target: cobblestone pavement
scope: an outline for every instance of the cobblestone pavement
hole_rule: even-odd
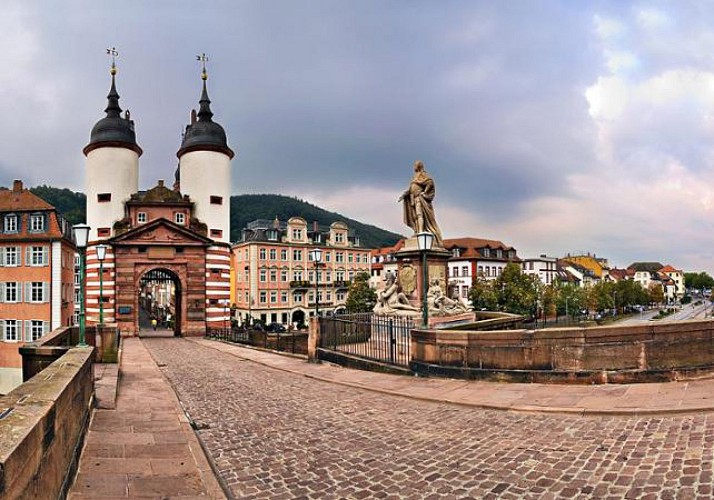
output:
[[[598,498],[606,499],[637,498],[660,499],[713,498],[714,414],[702,413],[672,417],[583,417],[519,413],[468,408],[447,404],[418,401],[327,383],[275,370],[179,339],[145,339],[144,343],[172,382],[191,417],[203,430],[199,431],[225,481],[237,498],[455,498]]]

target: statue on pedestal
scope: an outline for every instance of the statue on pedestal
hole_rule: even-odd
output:
[[[389,272],[384,277],[386,284],[385,288],[377,293],[377,302],[373,310],[375,314],[390,316],[405,316],[410,317],[419,315],[421,310],[411,305],[409,300],[401,290],[398,281],[393,273]]]
[[[436,220],[434,210],[432,204],[435,194],[435,185],[431,176],[426,172],[422,161],[416,161],[414,164],[414,175],[407,190],[402,194],[398,201],[403,202],[404,216],[404,221],[406,225],[413,229],[414,233],[429,232],[434,235],[434,246],[443,248],[442,235]]]
[[[470,312],[472,309],[458,300],[454,300],[445,295],[442,290],[438,279],[432,280],[427,292],[427,300],[430,316],[450,316]]]

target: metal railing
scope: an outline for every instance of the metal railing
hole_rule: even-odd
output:
[[[320,348],[346,354],[355,357],[401,366],[409,366],[411,355],[410,351],[411,343],[410,332],[414,325],[413,319],[407,318],[379,316],[372,313],[355,313],[351,314],[339,314],[332,316],[320,318]]]
[[[230,342],[283,352],[288,352],[294,354],[307,354],[307,341],[308,333],[303,331],[281,332],[268,332],[260,330],[245,329],[244,328],[206,328],[206,338],[217,340]]]

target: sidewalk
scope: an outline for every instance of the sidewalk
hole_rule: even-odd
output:
[[[69,493],[68,499],[80,499],[104,497],[121,498],[153,497],[162,498],[202,497],[216,499],[225,497],[186,418],[172,389],[161,373],[139,338],[124,338],[121,374],[115,410],[98,409],[94,412],[80,460],[78,474]]]
[[[304,358],[297,358],[206,339],[188,339],[202,346],[212,348],[266,366],[315,379],[373,391],[416,399],[450,403],[481,408],[517,411],[588,415],[638,415],[671,414],[714,411],[714,379],[709,379],[684,382],[596,385],[567,385],[502,383],[448,379],[411,377],[348,369],[327,363],[317,364],[307,363]]]

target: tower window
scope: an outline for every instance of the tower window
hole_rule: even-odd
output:
[[[211,229],[210,232],[210,236],[213,238],[221,238],[223,233],[222,230],[216,229]]]
[[[101,237],[109,237],[111,233],[111,232],[110,228],[98,228],[97,230],[98,232],[98,236]]]
[[[137,215],[137,222],[140,223],[146,223],[147,219],[147,214],[144,212],[138,212]]]
[[[222,205],[223,203],[223,197],[221,196],[210,196],[210,203],[216,205]]]
[[[101,203],[104,202],[110,202],[111,200],[111,193],[99,193],[97,196],[97,201]]]
[[[177,212],[176,214],[175,212],[175,221],[176,223],[181,225],[185,224],[185,214],[181,212]]]

